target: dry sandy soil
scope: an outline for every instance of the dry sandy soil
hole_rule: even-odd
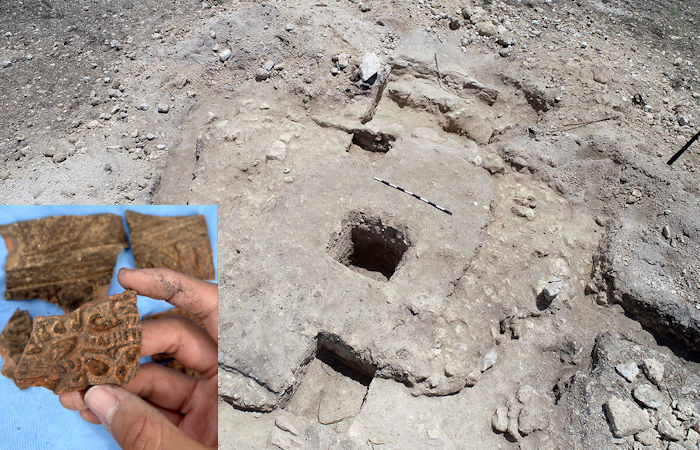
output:
[[[0,3],[0,184],[8,203],[217,203],[220,223],[219,436],[220,448],[626,448],[697,449],[700,437],[700,143],[696,143],[670,167],[665,162],[697,133],[700,116],[700,3],[696,0],[366,1],[334,0],[266,2],[44,0]],[[384,179],[449,210],[450,214],[373,179]]]

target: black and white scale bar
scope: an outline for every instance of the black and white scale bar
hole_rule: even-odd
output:
[[[452,212],[418,195],[406,190],[403,188],[389,182],[381,179],[377,177],[373,177],[375,180],[393,188],[403,192],[430,205],[443,212],[449,215],[453,214]]]

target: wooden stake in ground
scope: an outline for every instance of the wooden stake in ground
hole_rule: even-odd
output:
[[[442,88],[441,77],[438,61],[437,55],[438,54],[434,53],[434,58],[436,66],[437,76],[438,82],[441,88]]]
[[[604,121],[611,120],[619,118],[619,114],[614,116],[610,116],[598,119],[591,120],[571,123],[562,125],[562,131],[567,131],[583,126]]]

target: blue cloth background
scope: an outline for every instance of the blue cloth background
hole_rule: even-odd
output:
[[[0,449],[20,450],[25,449],[118,449],[119,447],[102,425],[94,425],[82,419],[77,412],[63,409],[54,393],[44,387],[33,387],[22,391],[8,378],[0,375]],[[84,215],[111,213],[125,217],[125,211],[130,210],[153,215],[170,216],[200,214],[205,215],[212,247],[215,268],[218,275],[217,250],[217,206],[211,206],[54,206],[0,206],[0,225],[55,215]],[[5,263],[7,252],[4,241],[0,238],[0,331],[17,308],[28,310],[31,316],[64,314],[57,305],[39,300],[4,301],[5,281]],[[116,274],[121,267],[135,267],[131,248],[126,248],[118,257],[109,291],[109,295],[123,292],[123,288],[117,283]],[[171,307],[167,302],[139,296],[138,307],[141,316],[162,311]],[[124,218],[124,226],[128,237],[129,231]],[[141,358],[143,362],[151,358]]]

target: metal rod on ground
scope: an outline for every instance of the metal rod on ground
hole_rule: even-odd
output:
[[[696,140],[697,140],[700,135],[700,131],[694,135],[680,150],[669,159],[667,163],[668,165],[672,165],[690,146]]]
[[[389,182],[376,177],[372,177],[376,180],[384,184],[407,194],[424,202],[449,215],[453,214],[452,212],[416,194],[415,194]]]

